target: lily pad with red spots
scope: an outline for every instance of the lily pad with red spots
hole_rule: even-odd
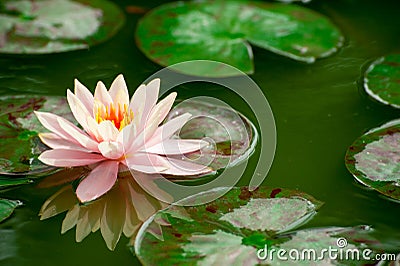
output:
[[[71,121],[73,116],[66,101],[65,97],[45,96],[20,95],[18,96],[8,96],[0,97],[0,174],[5,175],[26,175],[37,174],[53,170],[55,168],[42,164],[37,158],[41,152],[48,148],[42,143],[38,137],[38,133],[47,131],[41,124],[33,113],[34,110],[46,111],[50,111],[62,116]]]
[[[373,98],[378,101],[384,104],[392,106],[396,108],[400,108],[400,54],[392,54],[380,58],[372,62],[366,71],[364,75],[364,88],[367,93]]]
[[[0,2],[0,53],[15,54],[41,54],[62,52],[82,49],[86,49],[93,45],[104,41],[112,37],[122,26],[125,20],[123,12],[114,4],[106,0],[8,0]]]
[[[317,209],[321,206],[321,202],[306,194],[298,191],[279,188],[268,188],[262,186],[253,191],[249,191],[247,187],[229,189],[225,188],[217,188],[210,191],[198,194],[183,200],[185,205],[193,204],[185,207],[171,206],[157,213],[144,223],[136,238],[134,249],[141,262],[145,265],[256,265],[266,263],[273,265],[281,265],[282,261],[263,258],[263,248],[284,249],[295,249],[300,252],[304,249],[314,249],[318,252],[330,247],[337,248],[338,239],[344,237],[347,244],[344,249],[364,248],[368,245],[378,242],[369,235],[370,228],[363,226],[350,228],[336,227],[308,229],[289,231],[300,226],[313,217]],[[227,192],[225,195],[207,204],[195,206],[196,203],[205,198],[211,198],[222,191]],[[323,258],[316,261],[316,265],[333,265],[337,263],[335,259],[330,260],[326,253]],[[309,260],[289,261],[289,265],[297,265],[302,262],[309,266]],[[157,256],[154,256],[154,250],[157,250]]]
[[[371,130],[354,141],[354,142],[348,149],[346,155],[346,167],[358,181],[366,186],[375,190],[392,199],[400,200],[400,168],[399,164],[400,160],[400,125],[398,120],[394,120],[378,128]]]
[[[300,6],[275,3],[244,1],[192,1],[188,2],[174,2],[165,4],[150,11],[139,21],[136,33],[136,41],[138,46],[146,56],[155,62],[163,66],[170,66],[174,64],[191,60],[210,60],[222,62],[233,66],[246,73],[250,74],[254,72],[252,45],[259,47],[295,60],[311,63],[318,58],[329,56],[342,46],[343,38],[338,28],[326,17],[314,11]],[[189,68],[175,70],[188,74],[201,76],[218,77],[237,75],[231,68],[218,67],[210,69],[200,65]]]

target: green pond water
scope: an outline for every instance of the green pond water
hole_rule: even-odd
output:
[[[307,6],[329,17],[342,31],[346,39],[344,47],[331,57],[319,60],[313,64],[300,63],[254,47],[255,74],[251,76],[262,89],[269,101],[276,120],[278,142],[275,159],[264,185],[297,189],[305,192],[326,203],[318,213],[305,227],[372,225],[375,230],[373,234],[392,251],[400,251],[400,226],[399,222],[400,204],[389,200],[355,182],[352,176],[345,168],[344,157],[347,147],[359,136],[369,129],[400,116],[400,111],[382,105],[371,100],[361,89],[359,81],[361,72],[370,60],[385,54],[400,52],[400,20],[398,16],[400,2],[391,0],[315,0]],[[98,80],[103,80],[108,87],[117,74],[123,73],[131,93],[149,76],[161,68],[146,58],[136,47],[134,41],[134,30],[140,14],[127,14],[127,23],[114,38],[89,50],[42,56],[0,56],[0,95],[21,94],[66,95],[66,88],[73,88],[73,79],[77,78],[92,90]],[[30,186],[7,192],[6,197],[23,200],[24,205],[16,210],[11,218],[0,224],[0,265],[135,265],[139,263],[126,246],[128,240],[123,236],[114,252],[108,250],[99,232],[90,235],[81,243],[75,243],[75,228],[64,235],[60,234],[63,215],[40,222],[37,213],[45,200],[53,193],[55,189],[38,190]],[[250,108],[238,97],[226,89],[205,83],[191,83],[177,88],[178,98],[183,99],[195,96],[206,95],[221,99],[252,119]],[[163,1],[127,1],[117,1],[122,9],[131,4],[153,8]],[[257,160],[258,151],[250,159],[248,169],[238,185],[248,184]]]

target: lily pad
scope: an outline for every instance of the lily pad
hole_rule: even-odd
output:
[[[1,199],[0,197],[0,222],[4,221],[6,219],[12,214],[14,210],[17,206],[21,205],[21,203],[20,201],[5,199]]]
[[[49,111],[53,112],[68,119],[73,121],[73,117],[65,98],[66,97],[48,96],[42,96],[21,95],[17,96],[10,96],[0,97],[0,174],[7,175],[20,175],[37,174],[49,171],[55,168],[42,164],[37,158],[41,152],[48,148],[39,140],[38,133],[47,131],[41,124],[33,113],[34,110]]]
[[[122,26],[125,19],[122,11],[114,4],[106,0],[96,0],[92,1],[86,0],[10,0],[0,3],[0,52],[11,54],[40,54],[62,52],[81,49],[87,49],[88,47],[111,38]]]
[[[218,255],[212,252],[217,258],[210,258],[209,262],[217,259],[221,262],[228,262],[229,254],[235,252],[236,259],[241,260],[250,259],[249,255],[253,253],[253,259],[256,259],[256,252],[252,253],[257,245],[266,241],[280,241],[276,236],[280,233],[301,225],[313,216],[323,203],[306,194],[298,191],[276,188],[261,187],[251,192],[246,186],[229,190],[229,188],[217,188],[207,192],[184,199],[185,204],[192,204],[194,207],[184,207],[172,206],[159,212],[147,221],[138,233],[135,244],[135,252],[144,265],[157,265],[161,263],[172,265],[195,265],[209,251],[218,248],[215,243],[213,246],[203,245],[204,250],[196,252],[190,249],[209,238],[203,239],[197,235],[217,235],[222,242],[218,246],[223,249],[229,250],[232,245],[238,248],[237,253],[233,250],[227,253],[222,252]],[[210,203],[204,205],[194,206],[200,200],[205,197],[212,197],[222,192],[227,192],[225,195]],[[152,250],[158,250],[157,256],[152,255]],[[224,257],[226,261],[222,261],[218,256]],[[163,220],[163,224],[158,222]]]
[[[21,177],[16,178],[2,177],[0,175],[0,191],[6,189],[14,187],[21,185],[27,184],[31,183],[31,180],[27,178]]]
[[[180,103],[171,111],[166,120],[167,121],[185,113],[190,113],[192,117],[177,134],[177,137],[184,139],[204,139],[212,144],[205,147],[198,151],[185,155],[187,159],[199,164],[207,165],[215,170],[224,168],[238,164],[249,157],[254,151],[258,139],[257,130],[250,120],[228,107],[211,103],[204,101],[192,100],[188,100]]]
[[[359,182],[371,188],[376,190],[384,195],[396,200],[400,200],[400,169],[399,165],[400,157],[400,124],[397,119],[378,128],[371,130],[364,135],[358,138],[348,149],[346,155],[346,167]]]
[[[342,44],[343,38],[340,32],[332,22],[324,16],[309,9],[294,5],[289,5],[274,3],[231,1],[192,1],[190,2],[175,2],[162,5],[150,11],[139,21],[136,33],[136,41],[138,46],[146,56],[155,62],[163,66],[170,66],[177,63],[192,60],[211,60],[226,63],[250,74],[254,72],[253,54],[250,44],[263,48],[275,53],[300,61],[311,63],[317,58],[329,56],[337,50]],[[187,74],[203,76],[218,77],[237,75],[229,68],[219,67],[215,69],[205,68],[199,65],[184,69],[175,69]]]
[[[384,104],[392,106],[396,108],[400,108],[400,54],[392,54],[378,59],[371,63],[364,75],[364,88],[367,93],[373,98],[378,101]]]

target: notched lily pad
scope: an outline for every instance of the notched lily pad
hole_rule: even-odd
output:
[[[0,2],[0,53],[17,54],[40,54],[62,52],[81,49],[86,49],[90,46],[108,39],[112,36],[120,29],[124,22],[124,16],[121,10],[114,4],[106,0],[96,0],[92,1],[86,0],[9,0]]]
[[[4,221],[6,219],[13,213],[14,209],[20,205],[21,205],[21,202],[16,200],[2,199],[0,197],[0,222]]]
[[[307,194],[298,191],[276,188],[260,187],[252,192],[246,187],[229,189],[227,188],[218,188],[184,199],[184,204],[195,204],[200,198],[209,197],[220,194],[221,190],[228,191],[225,195],[207,204],[190,207],[184,207],[172,206],[159,212],[147,221],[138,234],[134,247],[137,257],[146,265],[157,265],[161,263],[172,265],[194,265],[198,263],[206,265],[212,262],[252,261],[251,265],[257,263],[256,248],[267,241],[281,241],[276,237],[279,233],[298,226],[314,215],[322,203]],[[156,238],[153,232],[153,228],[160,228]],[[225,252],[215,252],[218,247],[227,251]],[[152,250],[158,250],[158,256],[152,255]],[[159,219],[167,222],[163,224],[158,223]]]
[[[174,64],[191,60],[211,60],[226,63],[250,74],[254,72],[253,55],[250,44],[263,48],[275,53],[300,61],[311,63],[318,58],[328,56],[336,51],[342,44],[343,38],[336,26],[325,17],[309,9],[294,5],[288,5],[276,3],[266,3],[247,1],[192,1],[190,2],[175,2],[162,5],[150,11],[139,21],[136,33],[136,41],[138,46],[146,56],[155,62],[163,66],[170,66]],[[237,72],[233,73],[231,69],[220,66],[212,69],[194,65],[193,67],[177,70],[187,74],[203,76],[218,77],[237,75]]]
[[[233,110],[227,107],[197,100],[189,100],[178,104],[170,113],[165,121],[168,121],[185,113],[190,113],[192,117],[177,134],[177,137],[185,139],[202,139],[207,141],[211,144],[201,149],[200,151],[186,154],[186,159],[196,163],[208,166],[215,170],[221,169],[230,166],[236,165],[245,160],[253,153],[258,139],[257,130],[250,120]],[[182,179],[184,180],[188,178],[193,179],[194,178],[189,176]]]
[[[400,200],[400,168],[399,164],[400,160],[400,125],[396,119],[394,122],[390,122],[376,129],[371,130],[364,135],[360,137],[348,148],[346,156],[346,166],[357,180],[368,187],[376,190],[384,195],[396,200]]]
[[[53,112],[68,119],[73,121],[73,117],[65,98],[66,97],[20,95],[18,96],[10,96],[0,97],[0,174],[7,175],[21,175],[36,174],[52,170],[53,168],[41,163],[37,158],[47,147],[42,143],[38,137],[38,133],[47,131],[41,124],[33,113],[36,110]]]
[[[392,54],[378,59],[371,63],[364,75],[364,88],[367,93],[373,98],[378,101],[384,104],[392,106],[396,108],[400,108],[400,54]]]

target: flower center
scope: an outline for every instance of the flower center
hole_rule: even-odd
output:
[[[97,123],[100,123],[107,120],[112,122],[114,125],[119,131],[123,129],[124,127],[132,122],[134,115],[132,110],[128,109],[128,107],[125,103],[123,106],[119,103],[116,107],[112,102],[110,105],[106,106],[104,104],[100,103],[96,103],[95,106],[95,118]]]

